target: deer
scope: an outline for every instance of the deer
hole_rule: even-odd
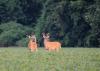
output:
[[[37,46],[36,39],[35,35],[29,36],[31,35],[28,36],[29,40],[28,47],[31,51],[32,52],[37,51]]]
[[[45,36],[45,33],[42,33],[42,35],[44,39],[44,46],[46,50],[51,51],[59,51],[59,50],[61,47],[61,43],[56,41],[50,41],[49,37],[50,38],[49,33],[48,32]]]

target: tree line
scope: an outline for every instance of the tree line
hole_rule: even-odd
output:
[[[63,47],[100,47],[100,1],[98,0],[0,0],[0,46],[27,46],[28,40],[28,39],[26,35],[32,34],[30,33],[35,32],[38,42],[39,46],[43,46],[43,39],[41,35],[42,32],[49,33],[50,33],[51,42],[52,41],[59,41],[61,42]]]

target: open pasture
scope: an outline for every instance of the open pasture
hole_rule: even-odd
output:
[[[50,52],[46,51],[42,48],[39,48],[37,52],[33,52],[33,53],[28,50],[27,48],[21,47],[17,47],[13,48],[11,47],[9,48],[0,48],[0,71],[100,71],[100,48],[63,48],[58,52]]]

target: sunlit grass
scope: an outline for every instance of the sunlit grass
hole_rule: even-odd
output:
[[[16,48],[0,48],[0,71],[100,71],[100,49],[98,48],[63,48],[58,52],[48,52],[43,49],[44,48],[39,48],[38,52],[31,53],[27,48],[23,48],[20,47]]]

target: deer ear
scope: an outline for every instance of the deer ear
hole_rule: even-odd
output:
[[[45,33],[42,33],[42,35],[45,35]]]
[[[45,38],[45,33],[42,33],[43,38]]]
[[[28,37],[29,38],[31,38],[30,34]]]
[[[50,35],[50,33],[47,33],[47,35]]]

